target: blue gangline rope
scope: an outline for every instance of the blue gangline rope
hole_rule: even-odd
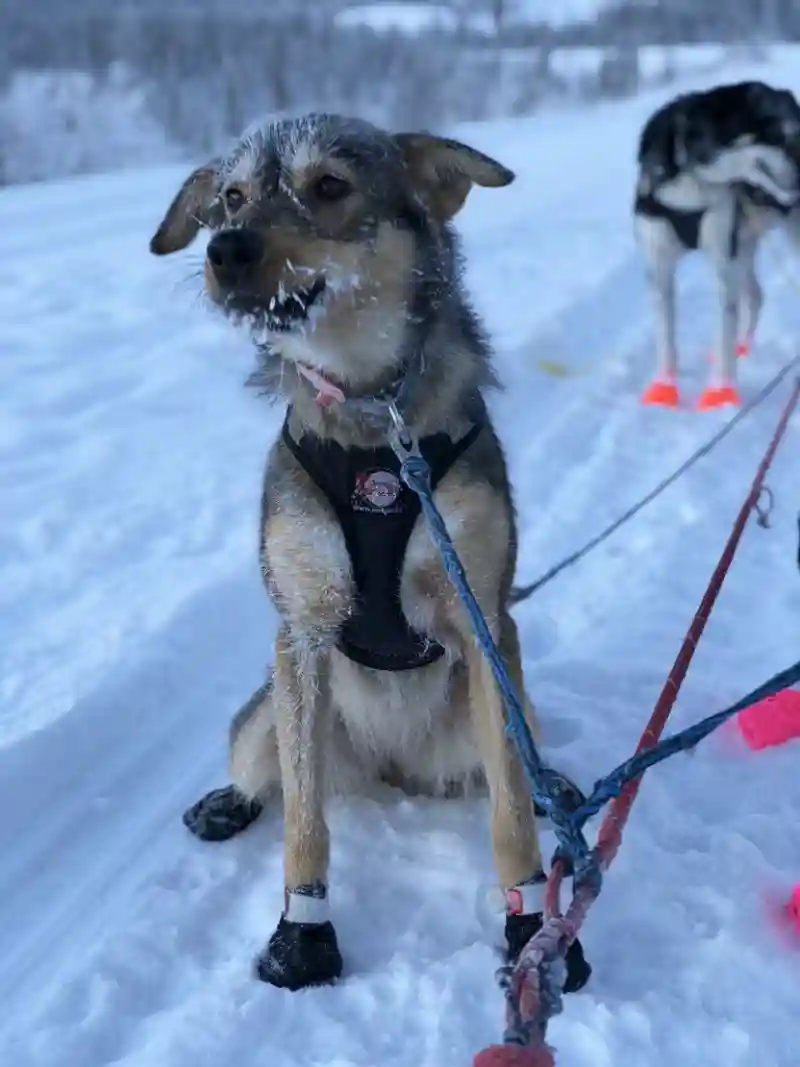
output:
[[[602,809],[607,802],[619,795],[626,784],[639,777],[648,769],[673,755],[690,750],[735,715],[761,700],[774,695],[800,681],[800,660],[790,667],[778,673],[731,706],[698,722],[676,734],[664,739],[654,746],[627,760],[609,774],[597,782],[591,795],[570,817],[581,827]]]
[[[478,641],[491,667],[508,715],[509,727],[530,780],[533,798],[549,817],[559,843],[559,850],[568,860],[572,868],[575,887],[589,879],[596,882],[600,875],[599,864],[582,831],[586,822],[595,815],[630,782],[639,777],[649,768],[677,753],[690,750],[736,714],[760,700],[777,693],[800,681],[800,661],[776,675],[725,710],[712,715],[631,758],[597,782],[590,797],[576,809],[568,801],[574,794],[559,774],[545,765],[538,751],[513,684],[484,616],[472,591],[462,564],[442,517],[434,501],[430,478],[430,466],[417,449],[411,454],[401,445],[393,444],[401,464],[401,478],[418,497],[433,539],[440,553],[446,570],[467,610]]]
[[[510,728],[531,783],[533,798],[549,817],[560,845],[570,857],[577,873],[593,865],[595,860],[580,827],[571,819],[571,809],[565,802],[566,785],[560,775],[545,765],[538,751],[524,715],[523,708],[488,625],[469,584],[463,565],[456,551],[443,519],[434,501],[430,480],[430,466],[421,454],[405,454],[400,455],[402,480],[416,493],[447,572],[466,607],[478,641],[491,667],[508,715]]]

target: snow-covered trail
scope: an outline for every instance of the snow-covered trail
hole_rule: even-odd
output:
[[[0,196],[0,516],[0,797],[0,1063],[22,1067],[209,1067],[230,1062],[275,1067],[463,1067],[502,1031],[502,1001],[493,979],[495,959],[474,914],[476,891],[492,878],[484,806],[410,801],[393,794],[337,805],[332,813],[334,905],[349,976],[338,988],[289,996],[252,981],[249,962],[273,928],[281,903],[280,823],[277,812],[226,846],[202,846],[183,832],[179,814],[201,791],[223,780],[229,715],[259,682],[271,654],[274,619],[261,591],[256,558],[256,525],[263,458],[281,416],[240,388],[251,363],[247,345],[197,300],[198,251],[165,263],[147,255],[147,239],[184,172],[173,169],[2,192]],[[586,112],[461,129],[461,135],[516,169],[519,180],[507,190],[475,192],[462,217],[472,292],[492,331],[507,392],[492,401],[512,467],[521,526],[520,581],[535,576],[597,531],[682,461],[725,417],[644,410],[636,401],[652,370],[650,319],[628,217],[635,136],[655,97]],[[800,956],[780,952],[761,919],[760,888],[800,880],[798,745],[744,760],[714,741],[650,775],[613,873],[584,933],[596,976],[551,1028],[561,1067],[795,1067]],[[531,688],[558,760],[586,786],[632,751],[776,422],[785,389],[632,524],[518,610]],[[715,709],[797,657],[800,605],[794,541],[797,419],[770,478],[778,503],[771,532],[750,526],[675,713],[676,727]],[[759,349],[742,369],[745,395],[759,389],[794,350],[796,293],[765,250],[767,306]],[[686,392],[701,388],[714,299],[703,264],[692,262],[683,275]],[[562,360],[573,373],[563,380],[543,375],[537,360]],[[800,85],[792,70],[755,68],[755,75]]]

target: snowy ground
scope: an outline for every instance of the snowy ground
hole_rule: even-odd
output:
[[[183,832],[179,814],[204,789],[223,782],[228,717],[262,678],[276,622],[261,591],[256,558],[256,524],[262,459],[280,418],[240,388],[252,361],[246,345],[197,301],[198,252],[165,264],[149,256],[146,243],[181,175],[171,170],[3,192],[0,198],[0,516],[0,797],[0,1064],[16,1067],[469,1067],[474,1052],[500,1037],[504,1013],[493,975],[496,960],[474,914],[475,893],[492,878],[484,806],[408,801],[396,795],[337,805],[332,814],[334,907],[350,973],[338,988],[290,996],[252,981],[250,959],[271,931],[282,903],[278,813],[226,846],[203,846]],[[471,128],[462,134],[520,172],[515,186],[475,194],[463,215],[472,290],[494,333],[507,393],[493,402],[511,461],[522,525],[521,580],[532,578],[607,522],[687,456],[724,417],[646,410],[636,402],[653,366],[651,324],[628,218],[635,136],[655,97],[576,114]],[[712,743],[651,773],[633,816],[622,852],[583,934],[596,976],[551,1028],[563,1067],[796,1067],[800,1033],[800,953],[783,952],[762,918],[761,891],[800,880],[798,744],[750,758]],[[683,636],[785,399],[785,389],[642,517],[519,611],[531,691],[540,706],[558,762],[586,785],[630,753]],[[675,714],[676,727],[714,710],[797,657],[800,600],[794,540],[798,482],[797,419],[769,480],[778,502],[771,532],[750,525]],[[777,250],[762,259],[769,302],[758,352],[743,366],[743,391],[750,396],[792,353],[800,317]],[[690,263],[683,277],[686,394],[702,387],[714,300],[703,263]],[[573,376],[556,380],[537,369],[537,359],[566,361]],[[800,87],[800,74],[789,66],[754,72]]]

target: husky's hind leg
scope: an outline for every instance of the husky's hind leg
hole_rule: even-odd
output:
[[[212,790],[191,806],[183,815],[183,822],[194,835],[206,841],[224,841],[244,831],[258,818],[268,797],[278,791],[280,780],[275,725],[272,703],[272,677],[237,711],[231,723],[229,760],[232,784]]]

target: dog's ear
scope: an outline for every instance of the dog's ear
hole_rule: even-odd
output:
[[[486,187],[504,187],[515,179],[514,173],[490,157],[458,141],[421,132],[417,133],[402,133],[395,136],[409,170],[416,191],[436,219],[441,222],[449,220],[460,210],[474,184]]]
[[[217,160],[212,160],[191,173],[178,191],[150,243],[150,251],[157,255],[165,255],[184,249],[196,236],[200,227],[214,223],[217,176]]]

